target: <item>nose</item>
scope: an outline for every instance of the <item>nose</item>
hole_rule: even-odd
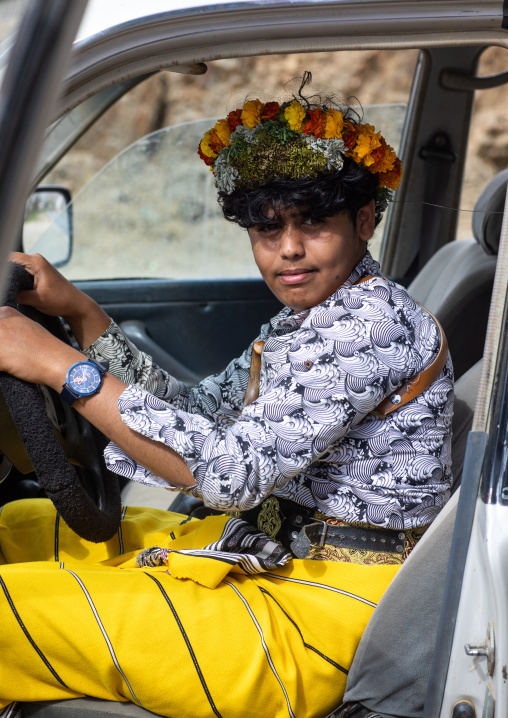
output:
[[[305,249],[302,234],[299,227],[289,224],[288,224],[283,227],[280,237],[280,256],[286,259],[293,259],[302,257],[305,253]]]

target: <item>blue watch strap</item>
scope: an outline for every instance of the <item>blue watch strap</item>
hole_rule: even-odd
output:
[[[93,359],[86,360],[90,363],[94,364],[99,370],[101,374],[101,376],[108,371],[109,367],[109,361],[105,360],[100,361]]]
[[[70,406],[79,398],[70,388],[67,384],[64,384],[60,393],[60,395],[65,402]]]

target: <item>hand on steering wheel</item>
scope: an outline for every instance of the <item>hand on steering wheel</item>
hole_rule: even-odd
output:
[[[53,502],[64,520],[76,533],[87,540],[98,542],[108,540],[117,532],[120,521],[121,507],[117,475],[106,469],[101,453],[108,440],[82,417],[72,410],[54,391],[16,378],[0,371],[0,389],[3,393],[11,416],[39,482]],[[12,263],[12,275],[4,305],[16,308],[18,292],[30,289],[33,284],[33,277],[20,265]],[[62,341],[68,344],[68,338],[59,319],[41,313],[34,309],[28,309],[26,313]],[[18,447],[11,446],[5,447],[0,448],[14,465]],[[5,436],[9,433],[2,429],[10,420],[0,408],[0,434]],[[82,484],[86,484],[97,497],[96,504]],[[82,481],[73,465],[78,465]]]

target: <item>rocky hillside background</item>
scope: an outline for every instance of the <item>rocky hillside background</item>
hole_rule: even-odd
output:
[[[210,62],[207,74],[198,77],[162,72],[142,83],[110,109],[52,172],[49,181],[65,184],[75,193],[107,162],[125,147],[144,135],[165,126],[206,117],[222,116],[242,103],[248,94],[265,99],[280,96],[285,82],[301,75],[306,68],[313,72],[313,89],[317,92],[325,88],[345,98],[356,97],[363,104],[407,101],[417,55],[416,51],[362,51],[355,53],[353,63],[351,53],[310,53],[306,55],[281,55]],[[477,92],[461,209],[472,210],[477,197],[490,178],[508,165],[508,85],[501,88]],[[482,56],[480,74],[491,74],[504,71],[508,68],[508,49],[490,48]],[[465,210],[460,217],[459,236],[470,236],[471,214]]]

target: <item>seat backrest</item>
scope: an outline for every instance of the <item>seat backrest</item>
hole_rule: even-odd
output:
[[[472,425],[483,362],[481,359],[463,375],[455,384],[455,390],[454,411],[452,427],[452,457],[453,479],[452,492],[456,489],[461,481],[468,435]]]
[[[473,239],[456,240],[442,247],[425,265],[407,289],[410,294],[436,316],[442,325],[447,337],[454,366],[455,375],[457,379],[482,357],[492,291],[508,177],[508,169],[496,176],[487,186],[476,203],[473,219]]]

